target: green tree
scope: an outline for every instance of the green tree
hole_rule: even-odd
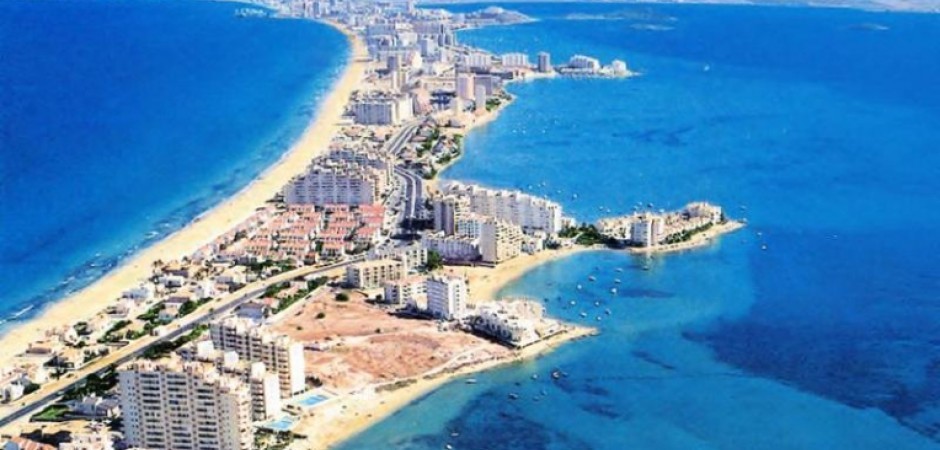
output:
[[[426,268],[429,272],[443,267],[443,259],[439,252],[431,249],[428,253]]]

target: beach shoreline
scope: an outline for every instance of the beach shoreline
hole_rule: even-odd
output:
[[[49,302],[29,320],[13,325],[0,336],[0,353],[15,355],[27,350],[29,343],[42,338],[48,330],[91,317],[114,302],[126,290],[152,275],[151,268],[154,261],[174,259],[191,253],[220,234],[250,216],[255,209],[277,194],[290,179],[303,171],[311,159],[327,150],[331,138],[339,129],[342,116],[351,93],[358,88],[365,73],[366,48],[360,38],[337,24],[327,21],[319,21],[345,35],[349,44],[347,61],[342,73],[336,78],[304,132],[278,160],[238,192],[207,211],[193,218],[188,224],[156,243],[143,249],[109,272],[79,291],[57,300]]]

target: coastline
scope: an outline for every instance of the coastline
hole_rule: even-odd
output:
[[[47,330],[90,317],[114,302],[125,290],[151,275],[151,266],[154,261],[172,259],[191,253],[223,231],[239,223],[278,192],[286,182],[306,168],[308,162],[327,148],[332,137],[337,131],[350,94],[357,89],[364,75],[366,65],[362,58],[366,55],[366,49],[360,38],[332,22],[320,21],[345,35],[350,46],[346,65],[342,73],[335,81],[302,135],[281,158],[236,194],[196,217],[184,227],[149,247],[142,249],[116,268],[76,293],[51,302],[41,311],[25,322],[11,326],[2,336],[0,352],[11,356],[25,351],[29,343],[43,337]]]
[[[297,441],[288,448],[297,450],[304,449],[330,449],[350,439],[432,391],[458,378],[539,357],[552,351],[565,343],[595,335],[599,332],[593,328],[568,325],[568,330],[527,347],[513,352],[511,357],[485,361],[439,372],[435,374],[409,378],[414,383],[401,388],[384,392],[376,392],[374,388],[364,389],[324,407],[314,415],[303,419],[298,425],[295,431],[307,437]]]

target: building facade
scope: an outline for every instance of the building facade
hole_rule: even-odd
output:
[[[184,363],[176,359],[156,361],[137,361],[119,371],[120,395],[125,439],[130,446],[158,450],[249,450],[252,446],[251,411],[249,387],[236,378],[223,375],[209,365],[198,363]]]

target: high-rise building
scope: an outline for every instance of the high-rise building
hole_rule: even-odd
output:
[[[516,191],[500,190],[493,190],[474,185],[466,185],[459,183],[451,183],[444,193],[468,198],[470,202],[470,212],[485,216],[489,216],[508,221],[521,227],[525,232],[530,233],[540,231],[551,235],[560,232],[564,225],[562,208],[558,203],[542,198]]]
[[[456,224],[459,219],[470,212],[470,202],[468,198],[454,195],[445,195],[434,199],[433,204],[433,217],[434,229],[438,231],[443,231],[445,235],[453,235],[456,231]]]
[[[221,351],[235,351],[242,360],[264,363],[265,369],[277,375],[282,398],[287,398],[306,390],[303,346],[284,335],[276,335],[268,330],[260,327],[251,319],[232,317],[211,324],[210,329],[211,340],[215,348]]]
[[[475,88],[475,108],[477,112],[482,112],[486,110],[487,94],[486,86],[478,85]]]
[[[433,275],[427,279],[427,287],[428,312],[434,317],[447,320],[459,320],[465,317],[469,298],[469,291],[467,281],[464,277],[452,275]]]
[[[507,53],[500,56],[502,66],[509,68],[524,68],[529,66],[528,55],[521,53]]]
[[[248,450],[252,448],[253,440],[251,424],[251,400],[248,386],[236,378],[222,374],[210,364],[190,362],[184,363],[175,358],[156,361],[137,361],[121,369],[118,376],[125,439],[130,446],[158,450]]]
[[[551,59],[550,54],[546,52],[540,52],[538,55],[538,66],[537,70],[542,73],[547,73],[552,70]]]
[[[352,161],[318,160],[311,164],[306,173],[296,177],[284,186],[282,193],[287,204],[304,204],[322,206],[330,204],[363,205],[379,203],[383,194],[388,188],[388,171],[360,165]]]
[[[461,73],[456,74],[456,95],[463,100],[474,100],[474,78],[473,74]]]

